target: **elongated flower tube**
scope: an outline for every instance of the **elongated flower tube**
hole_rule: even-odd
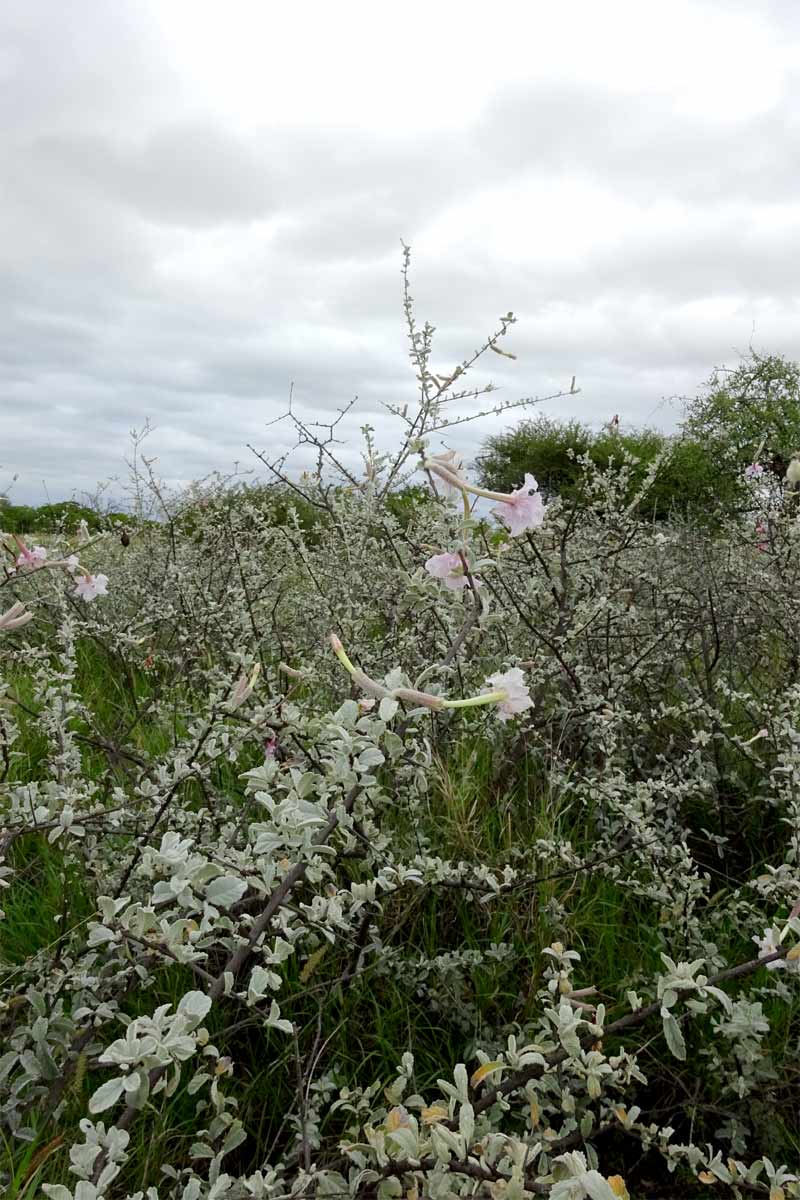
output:
[[[454,449],[450,449],[444,453],[436,455],[431,455],[429,459],[459,478],[463,467],[463,462]]]
[[[446,700],[441,703],[443,707],[451,709],[461,709],[478,707],[493,704],[501,704],[508,700],[508,693],[504,690],[497,690],[495,691],[481,693],[475,696],[452,700]]]
[[[354,666],[347,655],[339,638],[335,633],[329,633],[329,639],[332,649],[342,665],[350,675],[356,685],[369,695],[379,698],[390,698],[393,694],[381,684],[371,678],[364,672]]]
[[[456,474],[434,459],[425,459],[422,464],[423,468],[436,475],[451,486],[474,495],[492,500],[505,502],[508,498],[507,494],[500,493],[477,487],[469,483],[461,475]]]
[[[496,492],[474,486],[433,458],[423,461],[423,468],[428,470],[452,486],[460,488],[463,493],[467,493],[498,502],[492,511],[506,525],[513,538],[528,530],[540,526],[544,519],[544,506],[538,491],[538,483],[533,475],[526,473],[522,487],[509,494]]]
[[[281,661],[278,665],[278,670],[290,678],[300,680],[303,678],[302,672]]]
[[[414,689],[401,687],[395,689],[392,694],[393,698],[406,701],[417,705],[435,710],[440,710],[444,708],[447,702],[441,698],[429,693],[420,691]]]
[[[461,472],[463,468],[463,463],[454,450],[450,450],[440,455],[431,455],[427,465],[430,470],[434,471],[434,463],[436,468],[435,473],[444,484],[446,494],[461,490],[467,481],[463,479]]]
[[[374,680],[359,669],[354,669],[351,676],[354,683],[369,695],[380,699],[392,697],[393,693],[381,684]]]
[[[355,683],[364,691],[376,697],[387,697],[408,702],[437,711],[448,709],[463,709],[494,705],[498,705],[498,716],[504,721],[534,706],[521,670],[518,666],[504,673],[497,673],[486,680],[493,688],[474,696],[450,700],[413,688],[397,687],[390,691],[354,666],[347,655],[338,636],[331,632],[329,640],[335,654]]]

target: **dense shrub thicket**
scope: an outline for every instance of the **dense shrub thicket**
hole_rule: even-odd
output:
[[[452,455],[433,456],[443,402],[469,367],[442,378],[429,370],[431,328],[417,329],[407,296],[411,345],[422,393],[397,456],[368,453],[365,478],[302,484],[317,524],[289,505],[276,520],[260,497],[196,488],[190,509],[164,500],[165,522],[135,529],[127,548],[105,533],[86,542],[55,535],[41,548],[5,537],[6,572],[0,583],[0,791],[5,919],[0,924],[0,1118],[5,1193],[10,1196],[180,1198],[548,1196],[561,1200],[704,1194],[798,1196],[800,851],[800,528],[782,483],[750,471],[749,510],[710,528],[677,514],[657,524],[638,519],[662,467],[583,465],[580,486],[545,505],[522,477],[483,520],[471,514],[476,488]],[[393,487],[425,487],[400,502]]]

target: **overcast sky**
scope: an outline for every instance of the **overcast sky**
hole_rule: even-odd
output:
[[[289,3],[189,0],[3,0],[0,17],[0,492],[19,474],[11,494],[18,502],[65,498],[125,472],[128,431],[149,419],[156,428],[147,443],[162,476],[174,484],[220,469],[259,467],[246,444],[274,453],[292,444],[290,429],[266,424],[284,411],[291,382],[297,408],[317,420],[359,395],[348,429],[355,457],[359,425],[369,420],[388,443],[396,435],[380,401],[413,402],[415,391],[401,309],[400,239],[411,243],[417,315],[437,325],[436,371],[452,369],[511,308],[519,318],[506,344],[519,358],[488,363],[501,400],[552,393],[576,378],[581,394],[544,405],[548,414],[673,428],[681,413],[675,396],[695,394],[716,364],[734,365],[749,346],[800,359],[800,6],[795,2],[610,1],[505,3]],[[462,428],[446,442],[473,453],[497,421]]]

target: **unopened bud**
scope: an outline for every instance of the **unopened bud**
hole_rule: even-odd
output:
[[[294,668],[283,662],[278,663],[278,670],[290,678],[299,680],[303,678],[302,672]]]
[[[414,704],[437,710],[442,710],[445,706],[445,702],[442,698],[429,693],[407,688],[396,688],[391,694],[395,699],[404,700]]]
[[[240,707],[251,695],[257,679],[260,673],[260,665],[256,664],[249,679],[243,673],[237,682],[229,699],[227,707],[230,711],[234,711]]]
[[[352,673],[352,677],[354,684],[369,695],[380,699],[392,696],[392,692],[360,670],[356,668]]]
[[[26,611],[23,603],[18,601],[13,604],[5,613],[0,614],[0,630],[10,631],[23,626],[33,619],[33,614]]]
[[[348,657],[339,638],[334,632],[329,633],[329,642],[336,656],[347,671],[352,676],[356,669]]]

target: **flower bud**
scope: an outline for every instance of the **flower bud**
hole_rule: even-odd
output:
[[[251,695],[260,672],[260,664],[256,664],[249,679],[244,672],[237,682],[229,699],[227,706],[229,711],[234,711],[240,707]]]
[[[440,697],[424,692],[409,688],[401,688],[395,688],[391,695],[396,699],[403,700],[422,706],[436,710],[440,710],[444,708],[445,704],[444,700]]]
[[[26,611],[23,603],[18,601],[13,604],[8,610],[0,615],[0,630],[10,631],[23,626],[33,619],[33,613]]]
[[[335,633],[331,632],[329,635],[329,642],[336,656],[347,671],[352,676],[356,669],[348,658],[341,641]]]
[[[381,699],[393,696],[392,692],[360,670],[356,668],[352,673],[353,683],[370,696]]]

